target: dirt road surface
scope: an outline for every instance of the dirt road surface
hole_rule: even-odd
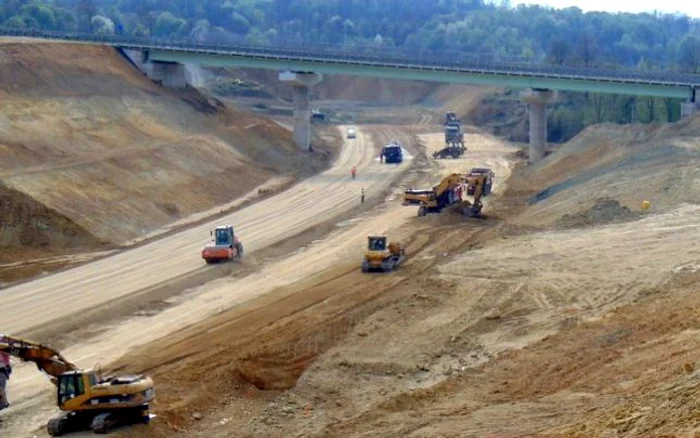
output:
[[[260,429],[255,418],[256,402],[247,396],[229,395],[236,392],[236,373],[246,373],[246,378],[271,388],[281,389],[294,385],[296,379],[314,360],[314,356],[343,337],[356,321],[364,319],[356,314],[367,303],[382,299],[392,286],[420,278],[413,266],[427,263],[419,248],[440,239],[439,222],[463,223],[462,234],[469,233],[471,228],[486,225],[468,225],[463,217],[446,214],[417,218],[415,206],[400,206],[400,186],[386,204],[324,240],[311,246],[304,252],[269,266],[256,277],[236,282],[237,295],[246,298],[247,302],[157,341],[132,350],[128,356],[118,361],[155,376],[161,393],[155,410],[162,417],[149,428],[154,437],[170,436],[173,424],[183,425],[180,420],[189,418],[192,412],[212,412],[212,405],[226,407],[195,425],[185,426],[192,436],[230,436],[234,430],[237,436],[308,436],[296,430],[288,434],[271,428]],[[470,148],[464,156],[456,160],[429,160],[428,170],[416,181],[405,181],[429,188],[451,171],[467,172],[471,167],[490,166],[499,177],[494,186],[497,193],[504,189],[511,165],[508,156],[513,150],[490,136],[476,135],[470,138]],[[358,268],[367,233],[386,233],[391,239],[407,243],[409,258],[405,265],[390,275],[370,275],[360,273]],[[407,343],[402,336],[394,332],[395,337],[373,345],[364,344],[362,348],[370,353],[355,350],[349,354],[371,361],[370,356],[385,357],[392,354],[384,347]],[[429,151],[442,147],[444,137],[439,133],[419,137]],[[403,315],[393,315],[379,325],[406,328]],[[213,399],[210,395],[222,389],[200,381],[204,378],[220,387],[220,381],[226,381],[226,395]],[[215,294],[224,293],[225,287],[218,290],[214,289],[199,298],[216,300]],[[167,316],[162,321],[183,319],[183,308]],[[159,330],[160,324],[144,323],[139,327]],[[368,390],[360,398],[367,399],[367,393],[378,394],[364,384],[359,386]],[[328,358],[333,364],[331,374],[338,370],[336,359]],[[360,331],[366,334],[374,324],[367,323]],[[101,345],[115,345],[112,340],[104,338]],[[420,287],[429,289],[428,282],[423,282]],[[274,395],[264,395],[260,398],[269,400]],[[431,255],[432,261],[445,255]],[[387,376],[377,374],[378,379],[385,380]],[[451,310],[459,312],[462,307],[456,306]],[[125,431],[123,437],[137,431]],[[138,332],[135,325],[130,331]]]
[[[138,248],[74,269],[3,291],[11,310],[7,322],[3,321],[2,331],[16,333],[41,321],[36,314],[53,320],[68,315],[79,309],[102,304],[112,299],[150,287],[157,282],[205,268],[198,252],[207,241],[209,228],[221,223],[232,223],[236,225],[248,253],[279,241],[329,219],[359,204],[360,189],[364,186],[368,198],[377,197],[398,176],[410,167],[410,159],[399,165],[381,165],[369,132],[358,131],[357,140],[348,140],[336,164],[327,172],[303,181],[286,192],[246,208],[214,223],[202,225]],[[120,322],[110,327],[101,326],[91,333],[89,328],[74,336],[77,345],[61,350],[64,355],[81,366],[88,367],[113,361],[136,346],[155,340],[251,298],[318,272],[346,254],[348,246],[356,252],[369,232],[381,232],[388,224],[380,222],[363,225],[359,239],[356,231],[342,230],[331,242],[308,251],[303,251],[283,261],[266,267],[255,275],[239,279],[225,278],[186,292],[170,301],[171,307],[161,313]],[[13,405],[7,413],[3,428],[13,436],[30,436],[45,423],[55,410],[54,394],[50,383],[31,365],[19,365],[11,385]],[[349,170],[354,163],[358,168],[357,180],[352,182]],[[408,218],[413,212],[404,211]]]
[[[1,328],[3,332],[19,334],[35,327],[143,290],[206,268],[200,254],[201,248],[208,242],[210,230],[220,224],[233,224],[244,245],[246,253],[260,249],[303,231],[359,204],[360,189],[365,186],[367,197],[377,196],[399,172],[407,168],[408,162],[401,166],[382,166],[378,161],[375,147],[364,133],[358,131],[357,140],[348,140],[342,154],[331,169],[307,180],[276,196],[212,222],[206,223],[135,249],[82,266],[0,291],[0,298],[3,302],[3,319]],[[350,169],[354,164],[358,166],[358,180],[350,180]]]

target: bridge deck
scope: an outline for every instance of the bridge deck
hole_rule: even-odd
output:
[[[0,35],[47,39],[77,43],[106,45],[145,52],[151,61],[194,63],[222,66],[247,67],[280,70],[311,71],[319,73],[370,76],[398,79],[481,84],[521,88],[539,88],[694,99],[694,88],[700,88],[700,75],[666,71],[611,70],[568,66],[556,66],[524,62],[507,62],[476,57],[462,52],[434,52],[421,50],[361,48],[348,49],[328,46],[284,46],[272,47],[239,45],[229,46],[142,39],[123,36],[109,36],[0,28]]]

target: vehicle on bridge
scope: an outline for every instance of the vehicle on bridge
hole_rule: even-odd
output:
[[[202,251],[202,258],[209,264],[234,259],[241,259],[243,255],[243,244],[235,234],[234,229],[232,225],[218,227],[209,233],[213,236],[213,243],[208,244]]]
[[[396,140],[392,140],[391,142],[383,147],[381,153],[381,157],[384,163],[403,163],[403,148],[401,144]]]
[[[153,381],[149,376],[139,375],[115,377],[111,376],[103,378],[97,370],[81,370],[63,357],[58,351],[46,345],[0,334],[0,351],[18,358],[23,361],[35,363],[38,369],[48,375],[53,384],[57,387],[56,393],[58,407],[62,412],[49,420],[47,430],[50,436],[59,436],[69,433],[92,429],[96,433],[103,434],[120,425],[146,423],[150,422],[149,403],[155,399],[155,390]]]
[[[457,158],[464,154],[466,150],[464,143],[464,134],[461,130],[460,123],[454,112],[449,112],[446,114],[445,129],[445,147],[433,153],[433,158],[439,158],[443,159],[449,157]]]
[[[311,121],[322,121],[322,122],[327,120],[327,115],[318,109],[313,109],[311,113]]]

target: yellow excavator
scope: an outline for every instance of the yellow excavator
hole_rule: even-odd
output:
[[[424,216],[430,213],[440,213],[444,208],[460,202],[462,214],[473,217],[480,217],[483,206],[481,198],[490,194],[493,182],[494,173],[489,168],[472,168],[468,174],[453,173],[447,176],[437,185],[430,189],[407,189],[404,193],[403,205],[419,205],[418,216]],[[462,199],[465,189],[467,195],[475,197],[473,203]]]
[[[102,378],[95,370],[81,370],[67,360],[56,350],[46,345],[0,334],[0,352],[5,352],[24,361],[35,363],[38,369],[48,375],[57,388],[57,403],[61,413],[48,421],[47,430],[50,436],[60,436],[68,433],[92,429],[96,433],[107,433],[112,429],[121,425],[141,423],[145,424],[150,421],[149,404],[155,397],[155,389],[151,377],[139,375]]]
[[[483,205],[481,201],[484,196],[490,195],[492,188],[494,172],[487,168],[473,168],[468,174],[463,177],[466,184],[466,194],[473,197],[473,203],[462,199],[460,207],[462,216],[475,217],[479,218],[483,217],[482,213]]]
[[[375,235],[373,236],[368,236],[368,246],[361,264],[361,272],[368,272],[372,271],[389,272],[393,270],[401,264],[405,257],[405,250],[400,243],[392,242],[387,245],[387,237],[382,235]]]

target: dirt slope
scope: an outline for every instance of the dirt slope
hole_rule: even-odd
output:
[[[536,191],[529,201],[533,205],[521,219],[523,225],[548,226],[556,224],[563,214],[575,215],[584,213],[592,208],[600,198],[612,198],[633,211],[639,211],[643,200],[651,201],[652,211],[663,212],[684,203],[700,203],[700,187],[696,182],[700,174],[697,165],[700,155],[700,118],[694,117],[674,124],[662,125],[614,125],[610,124],[591,126],[548,157],[534,168],[530,169],[514,182],[514,189]]]
[[[3,41],[0,45],[0,179],[8,186],[29,196],[72,221],[100,240],[119,243],[135,238],[175,220],[229,201],[282,174],[294,176],[307,174],[322,165],[319,159],[297,151],[288,132],[272,122],[224,107],[219,102],[204,98],[194,90],[175,92],[156,87],[111,48],[48,43],[22,43]]]
[[[48,208],[25,194],[10,188],[0,182],[0,284],[20,279],[36,270],[37,266],[34,262],[39,257],[53,256],[67,250],[79,251],[100,248],[106,250],[111,246],[99,241],[86,230],[61,214]],[[39,263],[43,268],[61,266],[69,261],[56,257],[51,264],[45,258]]]

